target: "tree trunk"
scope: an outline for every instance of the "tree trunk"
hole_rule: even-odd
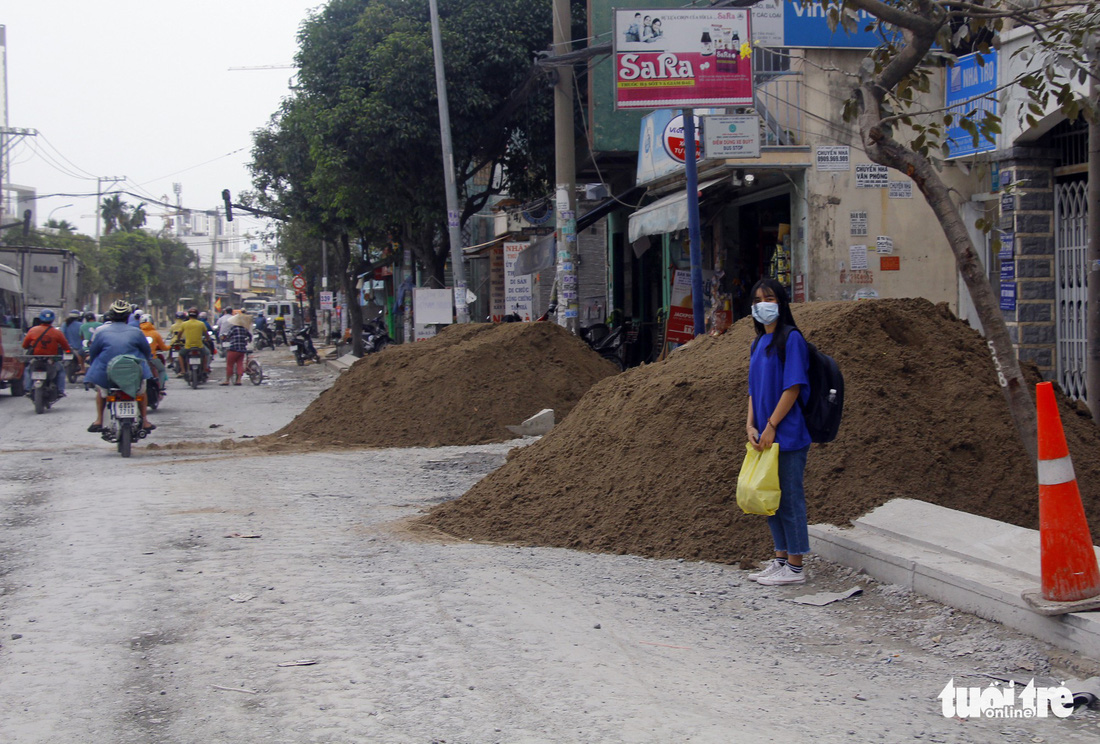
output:
[[[350,240],[347,232],[341,232],[340,237],[339,259],[342,264],[343,289],[345,293],[349,327],[351,331],[352,343],[352,354],[360,359],[364,354],[364,349],[362,329],[362,308],[359,302],[357,264],[352,261],[351,254]]]
[[[965,224],[951,198],[949,191],[927,159],[890,138],[881,127],[881,109],[872,103],[875,99],[871,83],[862,87],[864,108],[860,118],[860,129],[868,156],[872,161],[896,169],[913,179],[935,214],[955,255],[958,270],[968,288],[979,319],[983,327],[997,373],[997,377],[1022,444],[1033,462],[1037,462],[1036,418],[1035,407],[1000,310],[998,301],[971,241]]]

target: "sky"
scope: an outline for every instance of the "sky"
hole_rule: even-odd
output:
[[[298,27],[310,10],[322,6],[321,0],[191,0],[185,3],[156,0],[34,0],[2,4],[0,24],[6,26],[7,54],[8,127],[37,129],[39,136],[25,139],[12,149],[10,182],[36,188],[39,195],[76,194],[81,196],[41,196],[35,221],[42,226],[49,216],[75,224],[80,232],[95,235],[96,177],[127,177],[124,183],[104,186],[175,203],[173,183],[181,183],[183,207],[204,210],[221,206],[221,189],[229,188],[234,195],[251,186],[248,170],[253,131],[264,126],[290,91],[292,68],[232,71],[228,68],[293,64]],[[160,228],[162,208],[150,205],[148,227]],[[260,228],[260,221],[244,217],[241,230]],[[142,199],[124,194],[122,198],[133,206]]]

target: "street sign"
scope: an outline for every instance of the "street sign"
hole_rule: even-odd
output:
[[[334,309],[333,292],[329,291],[322,291],[320,294],[320,299],[321,309],[330,311]]]
[[[292,281],[292,285],[294,289],[300,291],[304,290],[306,286],[306,282],[303,276],[297,274]]]

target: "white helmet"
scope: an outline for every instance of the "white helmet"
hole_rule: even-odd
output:
[[[148,313],[142,313],[140,316],[140,323],[152,323],[152,316]]]

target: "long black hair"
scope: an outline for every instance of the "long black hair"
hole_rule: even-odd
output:
[[[785,358],[785,346],[787,337],[791,330],[799,330],[797,326],[790,308],[790,302],[786,289],[775,278],[765,277],[759,280],[753,285],[750,295],[750,300],[754,302],[759,289],[766,289],[775,296],[779,309],[779,315],[776,327],[769,344],[766,348],[766,352],[770,354],[773,349],[777,349],[782,362]],[[757,337],[752,346],[754,350],[759,340],[766,332],[765,326],[754,318],[753,322]]]

